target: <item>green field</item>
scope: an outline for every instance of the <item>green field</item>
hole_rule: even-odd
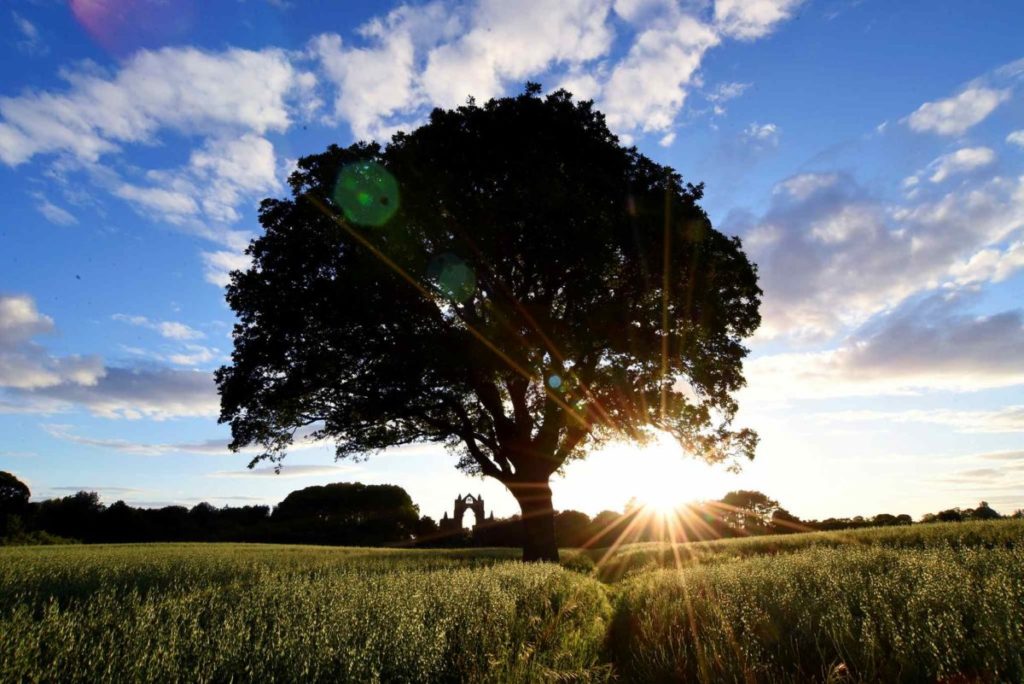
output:
[[[633,545],[612,551],[564,552],[563,567],[519,564],[516,550],[397,550],[219,544],[33,547],[0,548],[0,681],[496,681],[1024,681],[1024,521],[998,521],[795,535],[683,545]]]

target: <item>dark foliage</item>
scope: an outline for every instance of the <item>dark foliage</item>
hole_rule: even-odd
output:
[[[525,530],[519,515],[501,519],[488,518],[471,530],[445,531],[429,516],[419,517],[419,510],[402,487],[391,485],[365,485],[358,483],[337,483],[294,491],[272,510],[269,506],[217,507],[205,502],[192,507],[135,508],[120,500],[109,506],[101,505],[97,493],[85,492],[37,503],[23,502],[16,513],[5,514],[0,527],[0,544],[65,543],[72,540],[90,543],[201,541],[227,541],[379,546],[386,545],[413,545],[429,547],[522,547]],[[717,501],[706,501],[681,507],[670,525],[665,517],[631,501],[624,512],[602,511],[592,519],[581,511],[565,510],[554,514],[556,546],[603,549],[628,543],[660,541],[698,541],[799,532],[828,531],[913,524],[910,515],[878,514],[871,518],[862,517],[801,520],[759,491],[736,491]],[[1003,517],[982,501],[976,509],[952,509],[923,516],[921,522],[999,519]],[[1022,517],[1023,510],[1008,517]]]
[[[29,501],[31,494],[29,487],[12,474],[4,471],[0,471],[0,515],[21,513]]]
[[[290,179],[292,199],[265,199],[259,212],[264,234],[251,245],[252,268],[233,274],[227,298],[237,315],[232,362],[217,373],[223,421],[231,424],[234,448],[261,444],[262,458],[281,461],[297,429],[316,425],[318,436],[335,440],[338,457],[362,457],[379,449],[416,442],[439,442],[452,448],[462,469],[496,478],[509,488],[523,509],[524,559],[558,559],[548,477],[588,447],[613,437],[644,440],[652,427],[670,432],[694,455],[714,462],[752,457],[757,439],[752,430],[733,430],[734,392],[743,386],[744,339],[760,324],[758,279],[739,242],[716,231],[699,205],[703,189],[619,142],[590,102],[575,102],[564,90],[543,98],[534,84],[521,96],[431,113],[429,123],[387,145],[359,144],[302,158]]]
[[[31,540],[30,533],[42,533],[89,543],[197,541],[301,543],[336,545],[382,545],[411,543],[420,521],[417,508],[403,489],[393,485],[364,485],[357,482],[311,487],[293,492],[271,513],[270,506],[217,507],[205,502],[192,507],[134,508],[121,500],[104,507],[95,492],[80,492],[71,496],[26,504],[20,515],[10,517],[0,535],[13,544]]]
[[[336,483],[323,486],[313,486],[291,493],[275,508],[272,519],[275,537],[283,541],[298,543],[361,545],[409,542],[419,522],[418,509],[403,488],[392,485],[366,485],[359,483]]]

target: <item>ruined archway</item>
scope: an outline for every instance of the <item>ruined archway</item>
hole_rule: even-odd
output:
[[[463,529],[463,522],[464,516],[467,510],[472,511],[474,516],[474,527],[484,524],[485,518],[485,506],[484,501],[480,495],[467,494],[456,497],[454,501],[454,516],[449,519],[447,511],[441,521],[441,526],[442,530],[453,531],[458,531]]]

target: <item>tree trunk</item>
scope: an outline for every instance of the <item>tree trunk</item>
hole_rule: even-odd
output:
[[[508,483],[508,487],[520,505],[522,513],[523,535],[523,562],[559,562],[559,557],[554,528],[554,513],[552,505],[552,493],[547,479],[534,482]]]

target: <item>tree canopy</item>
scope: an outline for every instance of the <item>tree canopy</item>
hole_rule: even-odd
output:
[[[419,519],[418,509],[404,488],[393,485],[367,485],[356,482],[313,486],[292,492],[275,508],[272,519],[283,537],[295,542],[342,544],[408,542],[416,530]]]
[[[703,189],[618,141],[590,102],[577,102],[563,90],[542,98],[533,84],[522,95],[432,112],[428,123],[411,132],[396,134],[388,146],[360,143],[301,158],[289,180],[292,198],[264,200],[259,211],[263,234],[250,245],[251,267],[233,274],[226,297],[237,315],[232,362],[216,374],[222,401],[221,421],[231,423],[234,449],[258,443],[262,459],[280,462],[299,429],[312,425],[317,437],[333,439],[338,457],[357,457],[400,444],[435,441],[451,448],[461,469],[499,479],[513,492],[523,509],[527,559],[556,559],[548,477],[594,445],[615,437],[643,441],[656,429],[671,433],[691,454],[712,462],[753,457],[757,434],[731,425],[738,406],[732,394],[743,386],[744,339],[759,326],[757,274],[737,239],[717,232],[699,205]]]
[[[16,513],[23,509],[28,502],[31,494],[28,486],[11,473],[4,471],[0,471],[0,513]]]

